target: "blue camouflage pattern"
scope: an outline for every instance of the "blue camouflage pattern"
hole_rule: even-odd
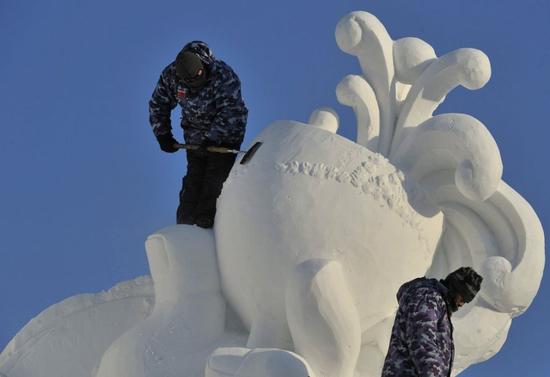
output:
[[[419,278],[402,285],[397,294],[399,306],[394,323],[389,347],[383,368],[382,377],[450,377],[454,355],[453,332],[450,307],[447,303],[447,288],[439,281],[435,279]]]
[[[194,94],[184,83],[180,82],[176,74],[175,60],[164,68],[149,102],[150,122],[155,136],[170,133],[172,129],[170,116],[173,109],[179,104],[182,108],[181,125],[183,129],[186,143],[197,145],[220,145],[238,147],[242,144],[245,132],[248,110],[242,98],[240,80],[230,66],[223,61],[214,57],[209,47],[204,42],[194,41],[183,47],[197,54],[205,66],[208,73],[208,82],[198,91]]]

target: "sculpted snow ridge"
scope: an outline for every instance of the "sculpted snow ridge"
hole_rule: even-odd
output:
[[[25,342],[31,341],[36,336],[40,336],[51,324],[59,321],[63,318],[82,312],[92,307],[106,303],[131,298],[143,298],[145,303],[152,308],[154,303],[154,299],[152,283],[150,276],[142,276],[130,281],[120,282],[110,289],[96,294],[82,294],[70,297],[46,309],[33,319],[8,343],[1,356],[5,356],[5,352],[10,353],[23,346]]]
[[[35,373],[48,376],[53,375],[89,376],[92,368],[97,364],[105,348],[134,324],[144,319],[152,310],[154,303],[153,285],[150,276],[143,276],[133,280],[120,283],[108,290],[97,294],[84,294],[73,296],[48,308],[32,320],[13,338],[0,355],[0,372],[13,377],[26,377],[36,375]],[[64,358],[63,353],[79,354],[81,358]]]

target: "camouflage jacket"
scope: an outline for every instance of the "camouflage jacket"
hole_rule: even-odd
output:
[[[185,142],[192,144],[225,145],[239,147],[244,137],[248,111],[241,96],[241,86],[239,78],[229,66],[221,60],[215,58],[207,45],[202,42],[195,41],[188,44],[184,47],[198,54],[209,73],[207,84],[196,93],[192,93],[187,86],[178,80],[174,61],[164,68],[149,102],[150,122],[155,136],[171,132],[171,111],[179,104],[182,109],[181,126],[184,130]]]
[[[452,335],[453,331],[451,320],[451,313],[447,304],[447,288],[436,279],[418,278],[403,285],[399,290],[397,295],[399,306],[394,323],[389,347],[383,368],[382,377],[450,377],[454,353],[454,347]]]

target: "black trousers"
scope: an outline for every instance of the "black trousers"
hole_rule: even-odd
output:
[[[180,202],[177,211],[177,224],[204,224],[213,223],[216,211],[216,201],[220,194],[223,185],[236,159],[236,155],[229,153],[221,153],[187,150],[187,174],[182,180],[182,188],[179,195]]]

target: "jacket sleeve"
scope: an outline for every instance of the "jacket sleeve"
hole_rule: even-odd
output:
[[[227,144],[229,145],[240,146],[243,140],[245,132],[248,111],[241,96],[241,84],[239,78],[231,70],[226,79],[218,84],[215,91],[215,110],[216,114],[211,127],[206,136],[206,138],[209,144],[218,145]]]
[[[169,75],[169,66],[163,70],[163,71],[159,79],[149,102],[149,111],[150,115],[149,119],[153,132],[156,136],[165,134],[171,132],[171,111],[177,106],[177,101],[174,92],[170,86]]]
[[[449,362],[445,354],[445,350],[450,350],[452,345],[444,343],[451,342],[451,336],[442,336],[438,335],[438,324],[446,312],[446,305],[442,297],[433,291],[421,289],[417,291],[408,311],[406,330],[407,345],[410,353],[411,358],[418,372],[418,376],[429,377],[447,377],[449,372]]]

